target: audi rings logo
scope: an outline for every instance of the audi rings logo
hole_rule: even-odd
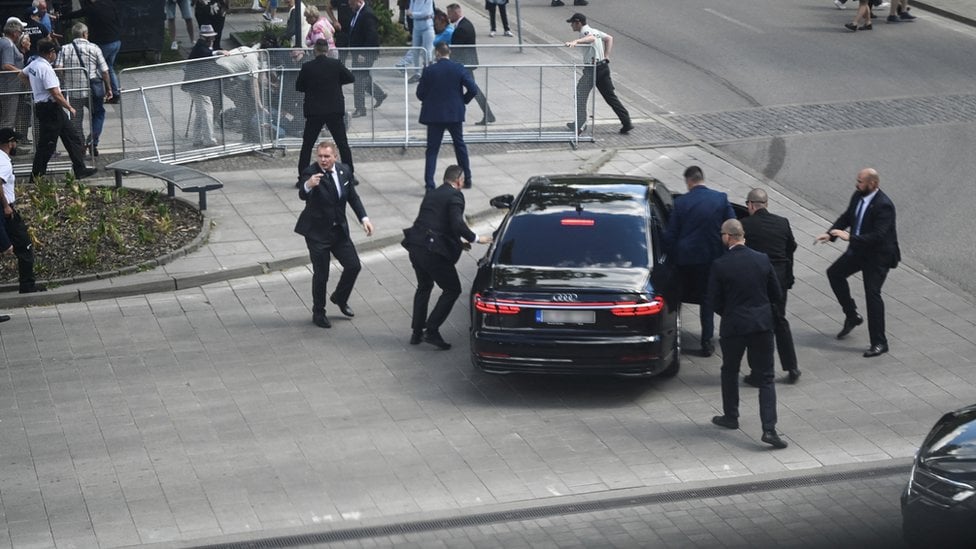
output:
[[[556,294],[552,296],[552,301],[557,302],[573,302],[578,301],[578,295],[573,293],[566,293],[564,294]]]

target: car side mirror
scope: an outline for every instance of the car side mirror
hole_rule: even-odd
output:
[[[490,205],[495,208],[500,209],[511,209],[515,197],[511,194],[503,194],[490,199]]]

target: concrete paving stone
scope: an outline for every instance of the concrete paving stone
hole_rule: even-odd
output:
[[[43,520],[33,520],[31,521],[19,521],[9,522],[7,528],[7,533],[10,539],[11,546],[18,549],[22,548],[29,549],[37,548],[37,549],[53,547],[54,543],[53,535],[48,522]]]

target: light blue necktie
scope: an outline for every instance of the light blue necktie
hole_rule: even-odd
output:
[[[862,198],[859,203],[858,207],[856,211],[856,222],[854,234],[859,235],[861,230],[861,226],[865,207],[865,200]]]

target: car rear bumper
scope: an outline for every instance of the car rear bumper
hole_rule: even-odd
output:
[[[670,363],[673,346],[662,341],[661,335],[649,335],[601,337],[597,336],[579,337],[543,337],[537,334],[515,334],[501,333],[485,330],[476,330],[471,333],[472,362],[481,370],[491,373],[603,374],[646,376],[658,374]]]

